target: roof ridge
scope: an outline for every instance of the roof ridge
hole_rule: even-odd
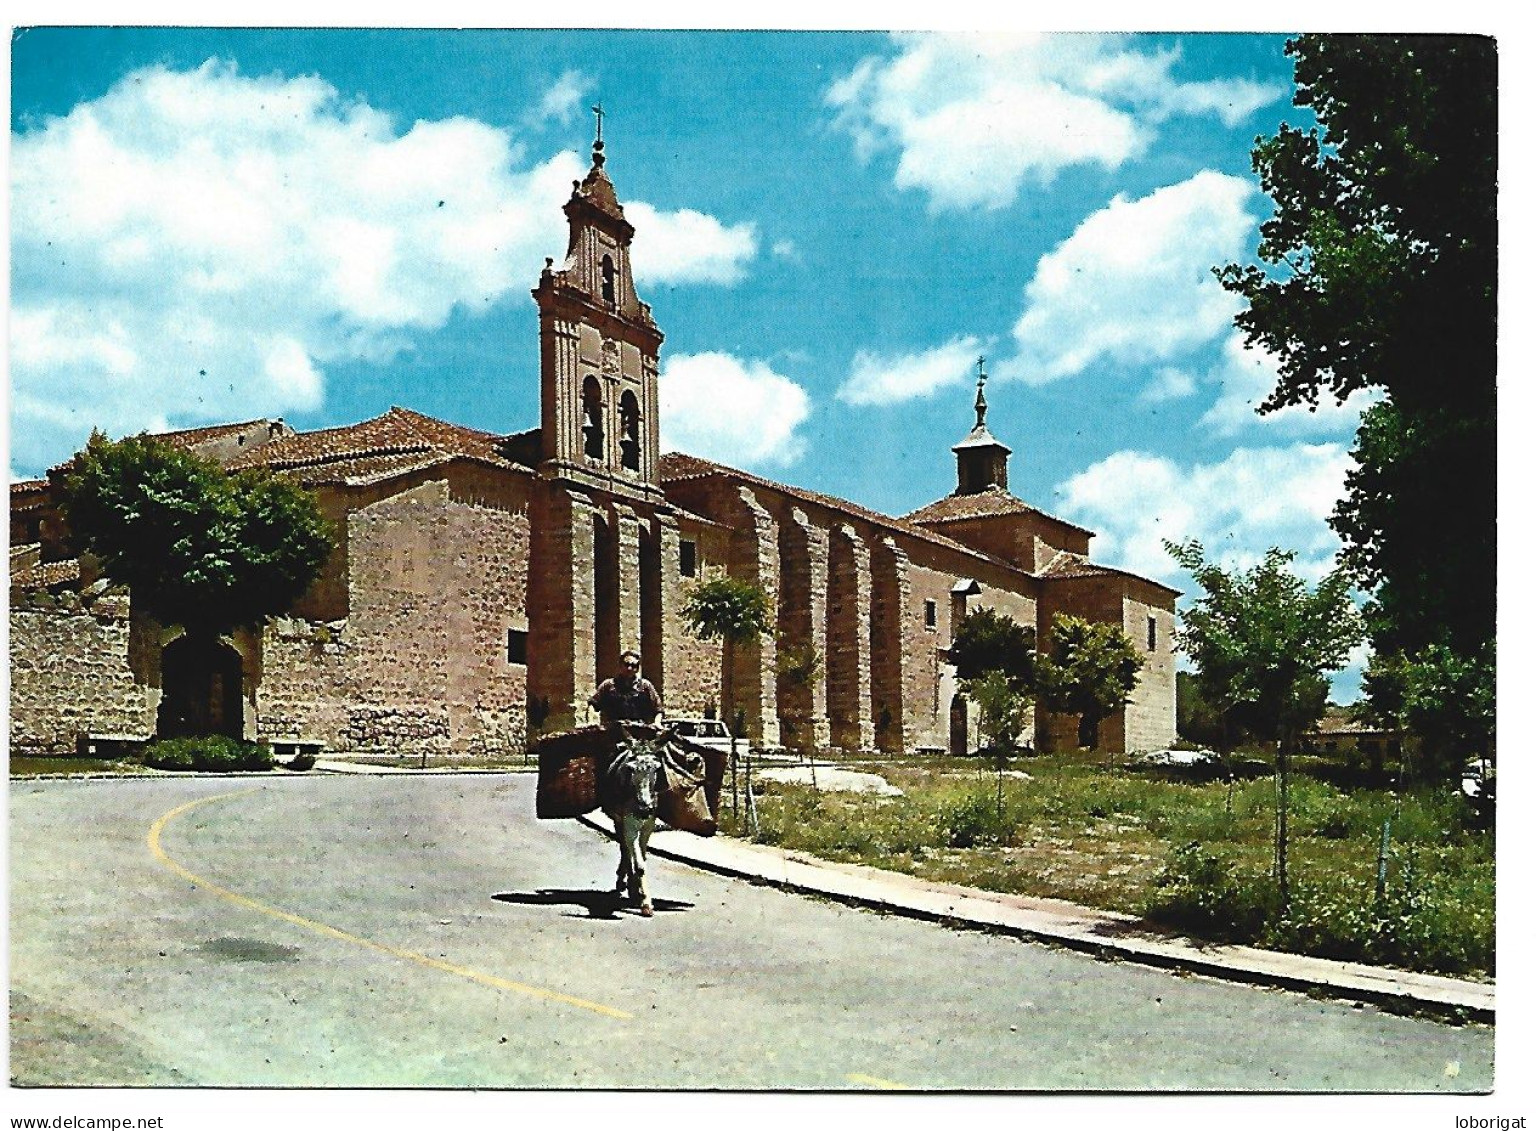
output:
[[[781,483],[689,453],[671,452],[662,457],[673,456],[699,464],[701,469],[689,474],[662,477],[673,482],[703,478],[711,475],[735,476],[847,515],[917,537],[1026,576],[1036,576],[1016,565],[990,555],[978,549],[902,518],[883,514],[853,502],[803,488]]]

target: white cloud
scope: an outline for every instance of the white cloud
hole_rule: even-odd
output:
[[[441,327],[457,305],[477,311],[537,275],[543,253],[560,242],[559,208],[579,167],[569,153],[516,172],[521,157],[505,132],[465,119],[417,123],[402,136],[385,114],[342,99],[318,78],[247,77],[228,64],[211,61],[187,73],[152,67],[130,74],[100,98],[12,139],[14,283],[12,365],[17,462],[35,469],[69,454],[95,424],[113,433],[314,408],[323,402],[326,365],[360,356],[385,361],[416,333]]]
[[[1134,201],[1118,195],[1108,206],[1088,216],[1068,238],[1040,260],[1025,293],[1026,308],[1013,330],[1018,353],[998,366],[998,374],[1039,383],[1075,375],[1101,359],[1130,364],[1165,362],[1211,341],[1229,329],[1241,300],[1225,291],[1211,272],[1212,265],[1231,261],[1245,253],[1256,219],[1246,206],[1257,190],[1251,181],[1207,170]]]
[[[758,361],[743,361],[724,353],[711,352],[693,355],[673,355],[665,361],[659,380],[662,450],[679,450],[744,468],[792,464],[804,453],[804,440],[795,430],[810,414],[810,399],[804,388]]]
[[[579,71],[573,69],[565,71],[545,93],[538,106],[530,112],[527,120],[535,124],[547,122],[569,123],[576,114],[589,91],[593,89],[595,80]]]
[[[1184,82],[1173,77],[1177,51],[1143,52],[1122,37],[1089,35],[1005,35],[989,34],[918,34],[898,36],[895,56],[869,57],[829,89],[825,101],[837,111],[837,124],[852,135],[861,160],[889,147],[899,151],[896,185],[928,192],[933,209],[1000,208],[1012,203],[1026,179],[1047,183],[1063,168],[1089,164],[1112,170],[1148,150],[1158,124],[1176,115],[1216,114],[1227,126],[1236,126],[1253,111],[1285,95],[1285,87],[1242,80]]]
[[[632,264],[637,280],[644,284],[710,283],[733,285],[745,276],[745,266],[758,253],[758,239],[755,224],[747,223],[727,226],[711,216],[688,209],[665,213],[643,202],[625,203],[625,211],[636,230],[632,251]]]
[[[1340,543],[1325,521],[1343,492],[1345,473],[1352,464],[1345,444],[1329,443],[1237,449],[1219,463],[1183,466],[1167,458],[1134,451],[1119,452],[1097,463],[1057,487],[1061,515],[1095,530],[1094,558],[1187,589],[1189,584],[1163,549],[1162,541],[1198,538],[1212,557],[1229,566],[1247,567],[1258,562],[1270,546],[1297,551],[1296,571],[1314,580],[1331,568]]]
[[[913,354],[888,355],[861,350],[855,356],[850,375],[837,392],[837,398],[854,405],[883,405],[930,397],[941,389],[965,384],[970,377],[982,343],[975,336],[966,336],[927,351]]]
[[[479,312],[510,296],[524,301],[544,259],[566,243],[562,205],[585,168],[572,152],[531,163],[507,131],[464,118],[416,122],[402,134],[386,114],[341,97],[318,77],[242,76],[234,65],[212,60],[190,72],[151,67],[128,74],[101,97],[12,137],[12,435],[14,467],[30,475],[68,456],[96,425],[113,434],[313,409],[324,403],[327,367],[354,359],[385,364],[417,336],[441,328],[455,309]],[[678,281],[711,281],[739,275],[743,234],[698,213],[659,213],[636,206],[662,232],[675,236],[657,273]],[[581,83],[573,74],[556,86],[573,98]]]
[[[1193,395],[1197,390],[1198,384],[1196,378],[1185,370],[1169,367],[1161,369],[1138,398],[1141,403],[1152,404],[1182,399]]]
[[[1166,554],[1161,542],[1200,539],[1208,558],[1227,568],[1251,569],[1271,546],[1295,551],[1294,572],[1313,584],[1334,567],[1341,542],[1325,522],[1344,490],[1344,476],[1352,462],[1344,445],[1329,443],[1262,448],[1237,448],[1222,462],[1184,467],[1169,459],[1131,451],[1116,453],[1057,487],[1062,514],[1097,531],[1093,558],[1169,584],[1183,593],[1181,608],[1200,593],[1198,585]],[[1343,703],[1357,699],[1368,650],[1363,647],[1355,649],[1343,669],[1331,675],[1332,697]]]
[[[1288,436],[1352,435],[1358,428],[1361,411],[1380,398],[1378,391],[1359,390],[1341,403],[1324,391],[1315,410],[1304,406],[1290,406],[1261,416],[1255,411],[1273,391],[1278,383],[1278,361],[1265,350],[1247,348],[1240,334],[1233,333],[1224,344],[1220,363],[1207,374],[1206,381],[1219,389],[1219,396],[1199,422],[1221,436],[1231,436],[1257,427]]]

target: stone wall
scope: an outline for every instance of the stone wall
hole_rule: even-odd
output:
[[[1176,739],[1175,660],[1173,649],[1174,596],[1170,591],[1125,574],[1107,572],[1090,576],[1052,580],[1046,587],[1042,605],[1042,630],[1047,630],[1050,620],[1062,613],[1120,626],[1141,654],[1144,664],[1126,708],[1101,721],[1098,748],[1116,751],[1150,750],[1169,746]],[[1077,745],[1077,717],[1050,715],[1040,720],[1040,743],[1045,749],[1069,749]],[[1158,626],[1154,648],[1148,649],[1148,617],[1155,618]]]
[[[526,736],[526,666],[509,660],[508,632],[527,633],[526,590],[530,543],[527,488],[519,482],[460,470],[357,507],[348,514],[348,617],[330,623],[291,619],[272,626],[265,639],[259,709],[261,737],[319,739],[333,750],[397,756],[426,753],[468,756],[521,754]]]
[[[668,491],[683,506],[735,531],[727,566],[734,577],[774,580],[763,587],[777,599],[777,638],[739,658],[733,675],[751,683],[751,704],[762,690],[762,724],[748,723],[754,740],[769,732],[776,712],[781,742],[795,748],[881,750],[949,749],[953,672],[943,657],[966,603],[998,608],[1026,625],[1035,624],[1037,581],[1016,569],[760,482],[707,476],[668,483]],[[813,679],[789,674],[811,654],[820,662]],[[973,582],[977,596],[956,599],[954,589]]]
[[[78,734],[88,732],[148,737],[154,731],[159,689],[134,671],[144,669],[141,641],[132,630],[128,598],[121,594],[85,596],[68,591],[55,595],[44,593],[14,594],[9,614],[10,650],[10,744],[13,752],[60,754],[74,752]]]
[[[676,518],[677,542],[690,541],[694,548],[694,576],[683,576],[679,567],[680,546],[662,550],[662,584],[665,591],[662,648],[665,662],[657,684],[667,714],[721,717],[721,684],[723,649],[720,641],[701,641],[689,631],[680,611],[692,586],[725,574],[730,551],[730,531],[716,524],[701,522],[691,516],[681,515]]]

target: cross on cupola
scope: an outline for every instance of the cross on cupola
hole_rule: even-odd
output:
[[[978,357],[977,362],[978,375],[977,388],[977,395],[975,405],[977,415],[976,428],[985,428],[985,415],[987,406],[984,394],[984,387],[987,376],[984,369],[986,359],[984,355]]]
[[[976,361],[977,375],[977,390],[975,402],[976,421],[974,427],[964,440],[953,448],[957,458],[957,495],[977,494],[990,489],[1007,490],[1007,463],[1010,450],[993,437],[986,426],[987,404],[984,391],[987,375],[985,369],[986,356],[979,356]]]

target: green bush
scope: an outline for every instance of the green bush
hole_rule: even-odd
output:
[[[246,742],[224,736],[197,737],[160,740],[150,743],[145,749],[143,757],[146,765],[163,770],[223,772],[270,770],[275,762],[270,746]]]
[[[1268,923],[1275,918],[1279,905],[1278,888],[1269,876],[1235,868],[1206,850],[1199,842],[1190,842],[1174,850],[1169,863],[1157,877],[1145,912],[1149,919],[1219,941],[1248,942],[1258,939]]]
[[[1291,886],[1289,909],[1281,915],[1276,882],[1267,874],[1231,866],[1196,842],[1177,848],[1158,879],[1145,911],[1149,919],[1210,939],[1227,942],[1250,942],[1276,949],[1334,959],[1459,974],[1494,971],[1494,920],[1491,912],[1478,909],[1493,907],[1493,863],[1430,872],[1414,868],[1412,858],[1395,851],[1390,859],[1389,882],[1378,900],[1374,882],[1338,876],[1298,878]],[[1445,869],[1449,861],[1428,861]]]
[[[1292,775],[1288,788],[1291,827],[1293,835],[1340,839],[1356,836],[1370,836],[1374,827],[1379,829],[1379,823],[1349,796],[1342,793],[1333,785],[1300,775]]]
[[[984,845],[1002,846],[1010,842],[1017,824],[1010,814],[1006,805],[1000,814],[995,794],[979,792],[940,807],[938,821],[947,845],[954,848],[968,848]]]

